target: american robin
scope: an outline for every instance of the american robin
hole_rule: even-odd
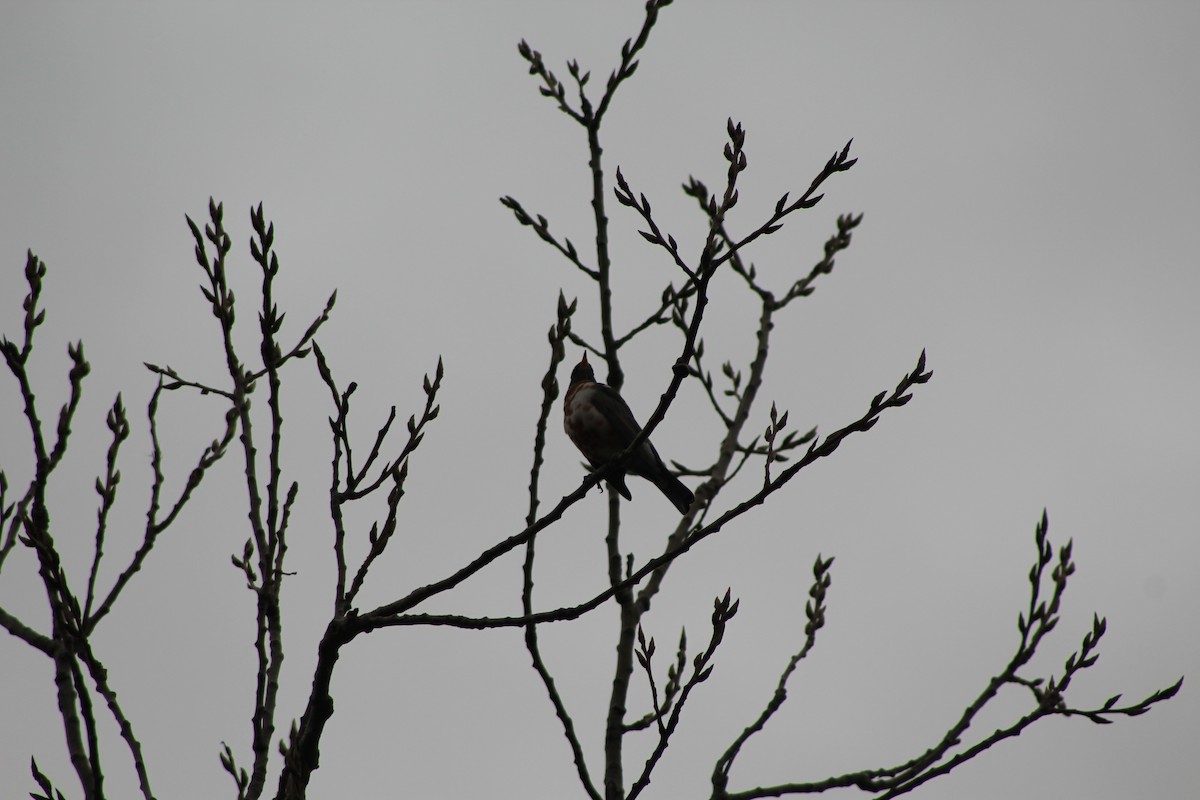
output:
[[[595,469],[616,458],[630,445],[641,430],[629,407],[616,391],[609,386],[596,382],[594,372],[585,355],[572,372],[570,385],[564,399],[564,427],[568,436]],[[667,468],[648,438],[633,452],[620,471],[615,471],[605,479],[623,498],[632,499],[624,479],[627,474],[638,475],[653,483],[675,506],[681,514],[686,513],[694,499],[693,493]]]

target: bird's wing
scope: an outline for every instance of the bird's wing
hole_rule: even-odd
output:
[[[594,400],[594,405],[604,416],[611,427],[615,439],[620,442],[620,449],[627,447],[641,430],[641,426],[636,421],[629,407],[617,392],[607,385],[596,384],[597,395]]]

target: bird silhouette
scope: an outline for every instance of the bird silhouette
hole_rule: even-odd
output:
[[[642,430],[629,407],[616,390],[595,380],[594,373],[585,353],[572,372],[570,384],[564,399],[564,427],[567,435],[594,468],[602,467],[621,454]],[[643,441],[619,470],[615,470],[605,479],[623,498],[632,499],[625,481],[626,474],[637,475],[653,483],[683,515],[694,501],[694,494],[670,472],[648,439]]]

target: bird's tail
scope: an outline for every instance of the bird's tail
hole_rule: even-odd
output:
[[[694,501],[694,493],[676,477],[664,468],[653,478],[653,483],[682,514],[686,513]]]

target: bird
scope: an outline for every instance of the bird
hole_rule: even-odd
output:
[[[622,453],[642,430],[629,407],[616,390],[597,381],[585,351],[581,360],[572,371],[570,384],[564,398],[564,428],[570,439],[595,469],[604,466]],[[625,481],[626,474],[637,475],[653,483],[682,514],[686,514],[694,499],[694,493],[667,469],[652,443],[646,438],[630,456],[620,470],[614,470],[605,480],[626,500],[632,499]]]

